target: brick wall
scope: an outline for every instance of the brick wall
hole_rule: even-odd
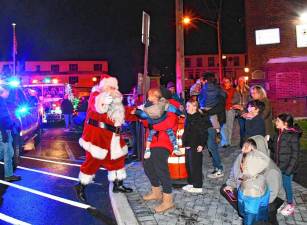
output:
[[[255,70],[262,69],[267,61],[271,58],[290,56],[301,56],[306,55],[306,48],[297,48],[296,43],[296,26],[299,22],[298,20],[300,12],[307,6],[307,0],[294,1],[286,0],[246,0],[245,3],[246,25],[246,30],[247,50],[249,66],[252,72]],[[255,30],[264,29],[269,29],[272,28],[280,28],[280,44],[256,45],[255,36]]]

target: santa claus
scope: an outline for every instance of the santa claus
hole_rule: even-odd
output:
[[[96,173],[102,165],[108,172],[108,180],[114,183],[113,192],[132,192],[132,189],[124,186],[122,181],[126,178],[125,163],[125,156],[128,152],[128,148],[124,140],[120,135],[120,127],[124,122],[126,113],[127,117],[131,116],[130,119],[134,117],[134,116],[130,114],[131,109],[126,111],[122,103],[122,95],[118,90],[118,82],[116,78],[104,75],[99,85],[94,87],[90,96],[86,119],[82,136],[79,141],[82,148],[86,150],[86,161],[82,164],[79,175],[79,183],[75,187],[78,198],[82,201],[86,201],[85,186],[91,183]]]

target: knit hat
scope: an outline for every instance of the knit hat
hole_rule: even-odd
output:
[[[171,81],[167,83],[167,89],[174,87],[175,87],[175,83]]]

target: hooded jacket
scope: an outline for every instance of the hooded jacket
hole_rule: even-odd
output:
[[[271,203],[278,197],[283,200],[285,199],[285,192],[283,188],[282,181],[281,171],[280,170],[272,160],[269,160],[268,166],[267,167],[264,172],[264,175],[266,183],[270,190],[270,200],[269,202]],[[233,188],[238,188],[242,182],[238,179],[243,175],[240,170],[240,165],[242,158],[243,153],[239,154],[234,163],[232,168],[228,179],[226,182],[227,185],[232,187]],[[260,136],[261,135],[257,135],[250,138],[256,142],[257,148],[256,152],[257,151],[261,152],[268,157],[270,156],[270,152],[268,147],[267,142],[264,137]]]

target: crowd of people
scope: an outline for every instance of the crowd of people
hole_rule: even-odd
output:
[[[155,212],[162,212],[174,207],[171,182],[167,164],[168,156],[173,153],[177,154],[177,146],[172,134],[177,128],[176,118],[179,113],[166,107],[158,107],[163,101],[174,106],[185,116],[185,125],[182,139],[186,157],[186,167],[188,174],[187,184],[181,189],[193,193],[202,193],[203,180],[202,167],[203,161],[202,152],[208,150],[212,158],[214,169],[206,176],[213,179],[224,176],[222,161],[219,154],[218,147],[233,149],[232,136],[234,122],[237,118],[240,128],[240,145],[242,152],[235,161],[226,184],[221,187],[221,193],[231,204],[243,218],[244,224],[279,224],[276,217],[277,211],[286,217],[294,214],[293,194],[291,182],[298,164],[300,129],[294,122],[292,115],[285,113],[278,115],[273,123],[272,108],[264,88],[260,85],[248,86],[243,76],[238,79],[238,84],[235,88],[230,79],[224,78],[221,85],[218,85],[213,73],[206,73],[190,88],[190,95],[186,102],[184,111],[180,106],[184,102],[174,91],[174,83],[170,83],[166,86],[170,94],[165,94],[163,90],[155,89],[149,89],[147,101],[143,107],[138,107],[140,112],[136,113],[148,129],[150,142],[147,142],[145,154],[144,170],[151,183],[151,191],[142,198],[146,201],[153,200],[162,200],[162,203],[155,208]],[[147,107],[157,107],[150,115]],[[151,96],[154,91],[158,98],[153,101]],[[152,115],[157,115],[158,121],[153,123]],[[140,116],[143,112],[146,116]],[[164,115],[162,120],[160,115]]]

